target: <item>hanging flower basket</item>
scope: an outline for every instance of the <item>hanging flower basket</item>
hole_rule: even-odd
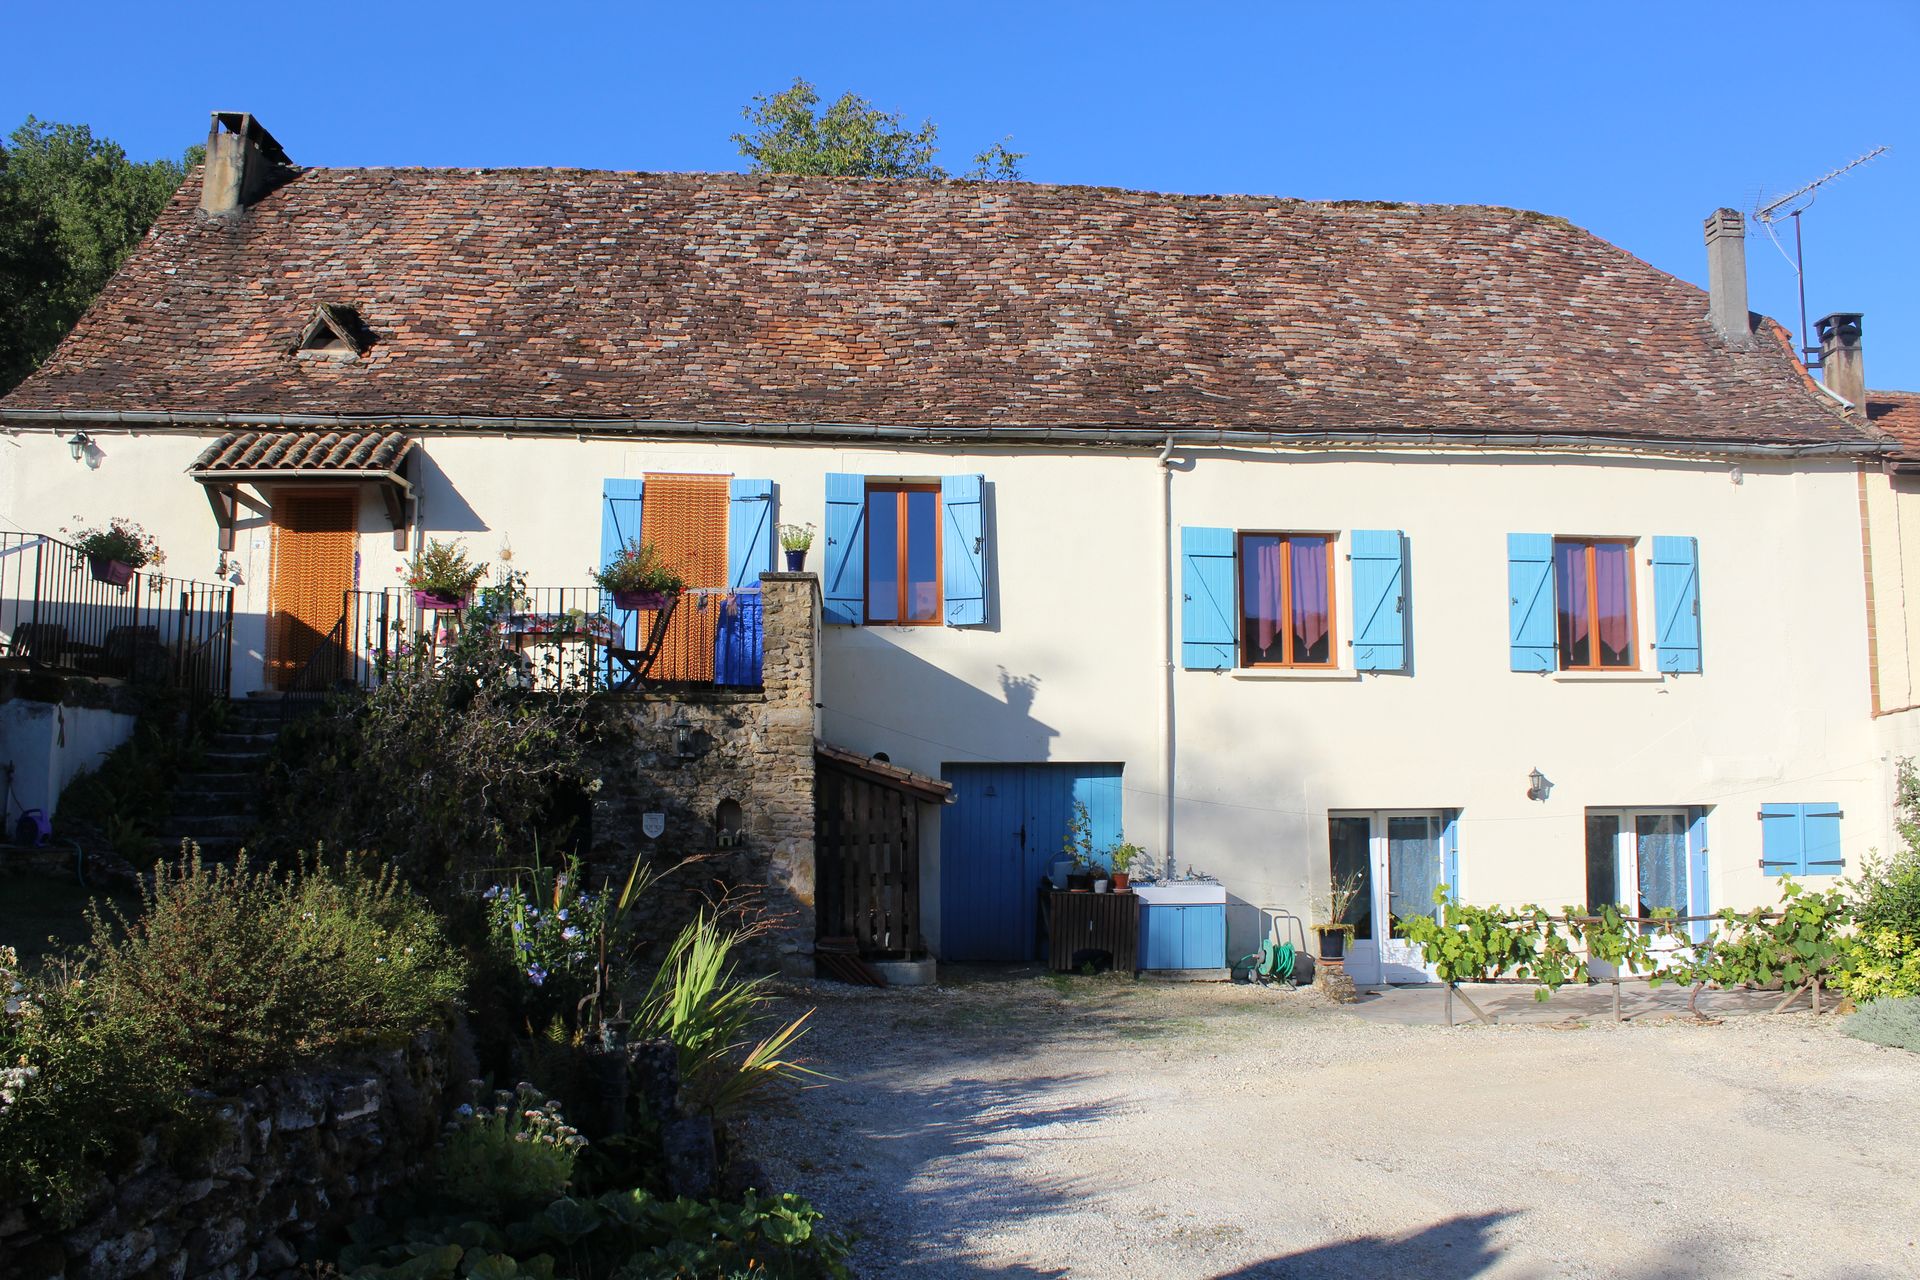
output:
[[[136,570],[133,566],[124,562],[102,556],[88,555],[88,562],[92,577],[100,582],[122,587],[129,585],[133,579]]]
[[[422,590],[415,590],[414,595],[416,606],[424,610],[445,611],[460,611],[466,609],[470,597],[449,595]]]
[[[615,590],[611,593],[615,607],[624,610],[649,610],[656,611],[665,609],[673,598],[674,593],[651,591]]]

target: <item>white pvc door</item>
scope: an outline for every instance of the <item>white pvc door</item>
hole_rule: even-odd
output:
[[[1418,948],[1403,937],[1397,923],[1413,915],[1434,916],[1433,890],[1446,879],[1446,815],[1436,811],[1378,812],[1329,815],[1330,875],[1335,882],[1351,879],[1359,888],[1344,920],[1355,928],[1349,944],[1348,973],[1358,984],[1423,983],[1434,979]]]
[[[1693,899],[1688,841],[1689,815],[1682,809],[1651,810],[1588,811],[1587,826],[1589,895],[1591,908],[1609,900],[1628,916],[1650,917],[1662,909],[1684,917]],[[1596,977],[1610,977],[1613,967],[1597,963],[1591,967]],[[1643,932],[1654,932],[1658,926],[1641,925]],[[1660,948],[1671,950],[1674,944],[1666,941]]]

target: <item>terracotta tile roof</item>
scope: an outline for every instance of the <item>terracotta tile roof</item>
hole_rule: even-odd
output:
[[[1902,446],[1908,455],[1920,455],[1920,392],[1868,390],[1867,395],[1868,417],[1873,426],[1889,435]]]
[[[887,786],[935,803],[948,803],[953,787],[943,780],[920,774],[896,765],[815,739],[814,750],[818,762],[847,770],[879,785]]]
[[[190,467],[192,473],[231,471],[340,471],[344,470],[397,471],[415,442],[401,431],[376,429],[361,431],[243,431],[226,433],[204,450]]]
[[[338,415],[354,421],[457,416],[968,428],[1000,426],[1245,428],[1286,432],[1570,433],[1705,441],[1828,443],[1866,436],[1812,390],[1771,323],[1748,350],[1729,349],[1711,328],[1702,291],[1559,219],[1498,208],[1325,203],[1049,186],[535,170],[306,170],[235,219],[200,215],[195,174],[67,342],[0,409]],[[376,341],[357,361],[300,360],[292,350],[321,302],[354,308]]]

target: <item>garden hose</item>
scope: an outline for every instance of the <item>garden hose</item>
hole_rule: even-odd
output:
[[[1296,953],[1292,944],[1269,939],[1262,942],[1258,952],[1243,956],[1233,967],[1237,970],[1246,970],[1250,981],[1260,982],[1268,980],[1286,981],[1291,979],[1295,968]]]

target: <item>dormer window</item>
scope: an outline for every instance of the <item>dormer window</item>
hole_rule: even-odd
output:
[[[348,361],[356,359],[372,345],[372,335],[361,320],[356,307],[324,302],[318,305],[302,332],[294,352],[301,359]]]

